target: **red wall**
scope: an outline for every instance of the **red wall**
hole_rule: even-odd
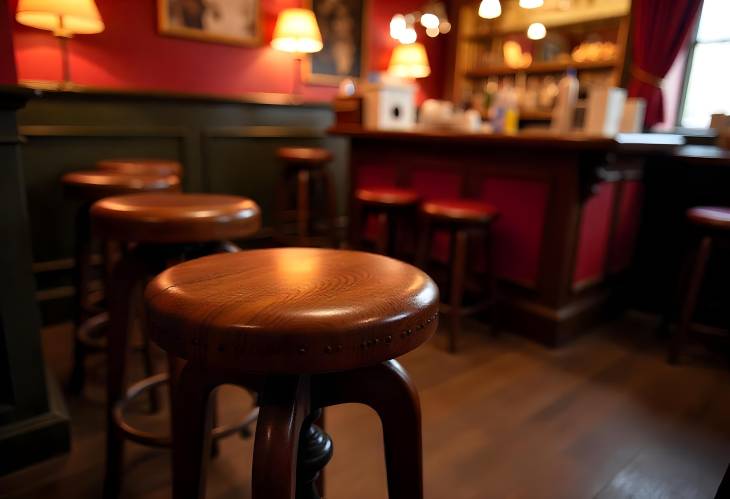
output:
[[[268,45],[278,12],[287,7],[300,5],[297,0],[262,0],[264,35],[264,46],[255,48],[229,46],[161,36],[157,32],[157,2],[150,0],[96,0],[106,26],[105,32],[95,35],[79,35],[70,41],[72,79],[74,83],[107,88],[142,90],[161,90],[234,96],[252,92],[289,93],[292,88],[293,63],[290,56],[270,49]],[[57,41],[47,32],[22,26],[12,21],[18,79],[57,81],[61,78],[61,65]],[[369,70],[382,70],[386,68],[394,42],[388,35],[389,20],[394,13],[411,11],[422,5],[423,0],[372,0],[368,25]],[[445,54],[444,36],[426,41],[434,76],[421,81],[424,93],[429,96],[441,96],[443,86],[443,61]],[[329,100],[337,90],[332,87],[306,85],[302,92],[308,99]],[[9,17],[13,19],[17,0],[9,0]],[[1,69],[0,78],[7,77]],[[419,38],[426,38],[421,31]]]
[[[0,12],[0,84],[13,84],[17,82],[16,70],[13,55],[13,46],[11,34],[11,21],[9,17]]]

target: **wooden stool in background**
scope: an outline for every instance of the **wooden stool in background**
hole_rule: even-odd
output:
[[[90,304],[93,243],[92,235],[90,229],[89,210],[92,203],[105,197],[132,193],[162,191],[177,191],[181,187],[178,175],[129,175],[117,172],[89,170],[67,173],[60,179],[68,196],[82,202],[76,213],[75,230],[74,284],[75,288],[74,305],[74,319],[75,331],[73,367],[69,387],[72,393],[81,393],[85,379],[85,360],[89,341],[84,339],[86,335],[82,329],[86,330],[95,327],[95,323],[102,321],[92,319],[100,313]]]
[[[377,230],[375,244],[376,252],[393,256],[396,254],[396,243],[399,222],[404,217],[411,216],[415,221],[416,209],[421,197],[415,190],[381,187],[379,188],[366,188],[355,190],[355,205],[353,209],[353,220],[351,230],[351,243],[354,248],[360,248],[362,236],[366,226],[369,216],[374,215],[377,221]]]
[[[160,175],[165,176],[170,175],[174,175],[182,178],[183,170],[182,166],[179,162],[174,160],[158,159],[132,158],[128,159],[107,159],[101,160],[96,163],[96,168],[105,171],[110,171],[134,175]]]
[[[462,316],[479,312],[493,305],[496,299],[496,281],[494,273],[491,234],[491,225],[498,215],[496,208],[486,203],[473,200],[455,199],[453,200],[429,201],[422,204],[420,209],[421,221],[421,229],[418,260],[420,266],[425,269],[432,251],[431,247],[434,230],[439,229],[447,231],[450,236],[450,246],[449,297],[448,304],[442,304],[442,310],[450,315],[449,351],[455,352],[457,348],[457,340]],[[464,292],[466,287],[467,251],[470,235],[479,235],[484,239],[487,269],[487,281],[485,292],[488,296],[485,300],[472,307],[464,308],[463,303]]]
[[[332,159],[332,154],[325,149],[317,148],[287,147],[277,150],[277,156],[284,164],[284,168],[277,191],[277,209],[275,216],[277,235],[283,241],[287,240],[285,225],[293,218],[296,223],[296,244],[303,246],[312,245],[318,240],[311,235],[315,211],[324,211],[330,244],[336,247],[339,243],[337,233],[337,213],[335,188],[326,166]],[[324,200],[320,203],[314,203],[311,199],[312,189],[318,185],[324,190]],[[295,206],[293,212],[289,205],[293,185],[297,185],[294,190]]]
[[[721,242],[726,245],[730,240],[730,208],[718,207],[696,207],[687,211],[687,220],[699,235],[699,242],[693,255],[688,258],[685,272],[686,276],[681,284],[682,292],[679,322],[678,327],[672,338],[668,359],[670,363],[678,363],[682,349],[686,343],[689,336],[707,264],[714,246]]]
[[[256,203],[247,198],[208,194],[140,194],[106,198],[94,204],[90,210],[94,229],[106,239],[135,244],[114,266],[107,291],[109,305],[110,325],[107,336],[107,459],[105,483],[105,498],[117,497],[121,484],[124,439],[152,446],[171,446],[169,437],[161,437],[132,428],[124,419],[124,408],[131,400],[167,381],[173,386],[179,366],[171,365],[169,374],[162,374],[145,379],[132,385],[125,393],[126,359],[129,346],[130,325],[135,295],[141,300],[140,292],[145,283],[171,263],[216,252],[238,251],[237,247],[228,241],[247,237],[258,231],[261,222],[260,211]],[[252,421],[253,416],[240,424],[226,428],[216,428],[214,437],[219,438],[238,432]]]
[[[332,455],[332,439],[313,423],[324,407],[346,403],[363,403],[373,408],[382,420],[389,498],[416,499],[423,498],[420,408],[417,393],[405,370],[393,359],[418,347],[436,331],[438,312],[438,288],[426,274],[407,264],[376,254],[326,249],[282,248],[208,257],[178,265],[162,273],[148,287],[145,293],[152,339],[172,357],[188,360],[175,387],[173,415],[173,499],[198,499],[205,495],[205,464],[209,447],[207,400],[212,389],[223,383],[240,384],[259,393],[259,410],[253,458],[252,499],[320,498],[314,482]]]

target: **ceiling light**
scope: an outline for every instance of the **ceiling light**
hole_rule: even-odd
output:
[[[519,2],[519,6],[526,9],[534,9],[543,6],[544,2],[544,0],[520,0]]]
[[[405,16],[401,14],[397,14],[392,17],[390,24],[390,36],[395,39],[400,39],[407,27],[406,22]]]
[[[532,40],[539,40],[545,38],[546,34],[546,27],[541,23],[532,23],[528,28],[527,33],[527,37]]]
[[[482,0],[480,4],[478,13],[480,17],[488,19],[492,19],[496,18],[500,16],[502,11],[500,1],[498,0]]]

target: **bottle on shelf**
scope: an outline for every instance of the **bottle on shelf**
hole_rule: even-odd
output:
[[[566,75],[560,81],[558,85],[558,93],[555,106],[552,114],[551,131],[562,134],[570,132],[572,128],[578,96],[579,86],[579,82],[577,78],[575,69],[569,68]]]
[[[494,132],[508,134],[513,134],[517,132],[519,127],[519,107],[517,94],[511,81],[505,80],[502,86],[495,97],[493,106],[490,110],[490,116]]]

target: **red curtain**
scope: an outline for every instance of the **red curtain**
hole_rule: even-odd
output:
[[[698,13],[703,0],[634,0],[632,9],[633,23],[632,53],[633,61],[629,91],[630,96],[644,98],[647,103],[645,125],[648,128],[664,120],[663,98],[661,88],[661,82],[671,67],[684,43]]]

